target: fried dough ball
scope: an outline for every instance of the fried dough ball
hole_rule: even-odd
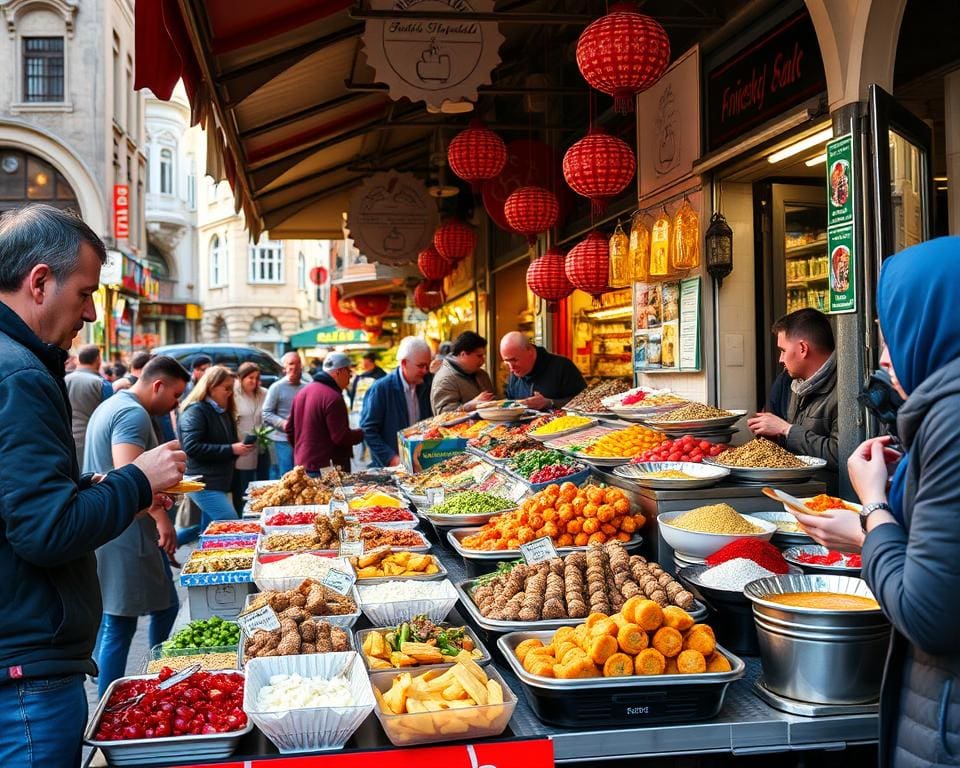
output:
[[[693,650],[684,650],[677,656],[676,661],[677,669],[680,674],[697,674],[705,672],[707,668],[705,659],[703,655],[697,651]]]
[[[591,636],[606,635],[616,636],[618,631],[618,627],[615,621],[610,618],[606,618],[594,623],[590,629]]]
[[[635,609],[646,599],[640,596],[633,596],[626,600],[626,601],[622,607],[620,613],[628,623],[636,623]]]
[[[558,629],[554,634],[551,641],[554,646],[557,647],[562,643],[567,641],[574,642],[574,628],[569,626],[565,626]]]
[[[563,664],[558,664],[553,667],[554,676],[559,679],[573,679],[597,677],[599,673],[595,664],[589,658],[583,657],[575,657]]]
[[[617,635],[617,640],[619,647],[623,652],[631,655],[635,655],[648,647],[649,643],[648,634],[635,624],[627,624],[621,627]]]
[[[639,675],[658,675],[663,674],[666,667],[666,662],[665,658],[660,652],[653,648],[647,648],[637,654],[634,660],[635,673]]]
[[[653,636],[651,645],[668,659],[677,656],[683,649],[684,639],[680,632],[670,627],[660,627]]]
[[[683,641],[683,649],[696,650],[706,657],[714,653],[716,646],[715,636],[712,628],[704,624],[695,624],[686,634]]]
[[[532,665],[528,670],[531,674],[551,678],[556,677],[554,672],[555,666],[546,657]]]
[[[590,640],[588,654],[591,660],[596,664],[601,665],[612,655],[618,651],[618,646],[617,641],[612,635],[606,634],[592,636]]]
[[[534,648],[542,648],[543,644],[539,639],[533,638],[531,639],[525,640],[518,644],[515,649],[515,654],[522,664],[524,662],[528,652]]]
[[[636,605],[633,612],[634,623],[643,629],[650,632],[658,630],[664,624],[664,615],[663,610],[660,605],[652,600],[646,599]]]
[[[613,654],[604,662],[603,669],[603,676],[608,677],[629,676],[633,674],[634,668],[634,663],[632,658],[628,654],[618,652]]]
[[[716,651],[706,659],[706,671],[719,673],[731,671],[732,667],[729,661],[722,653]]]
[[[683,633],[694,625],[695,621],[692,616],[682,609],[676,606],[668,606],[663,609],[664,621],[664,625],[674,628]]]

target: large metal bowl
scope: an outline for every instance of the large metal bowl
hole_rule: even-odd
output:
[[[864,581],[846,576],[787,575],[753,581],[743,591],[753,605],[765,685],[775,693],[794,700],[824,704],[862,704],[878,700],[891,627],[880,610],[824,610],[788,606],[765,599],[767,595],[800,592],[829,592],[874,597]]]
[[[769,541],[776,529],[776,524],[742,515],[745,521],[761,529],[759,533],[745,534],[724,534],[700,532],[677,527],[672,524],[675,519],[690,510],[680,510],[661,514],[657,518],[660,534],[664,541],[676,551],[692,556],[706,558],[725,546],[738,539],[749,538]]]

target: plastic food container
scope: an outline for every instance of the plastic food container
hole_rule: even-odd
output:
[[[258,552],[254,562],[252,573],[253,580],[261,591],[273,590],[280,591],[295,589],[300,586],[304,580],[312,577],[306,575],[300,576],[269,576],[264,574],[262,565],[278,562],[297,555],[306,555],[321,558],[332,567],[348,573],[354,571],[348,560],[338,557],[335,549],[316,552],[275,553]]]
[[[729,683],[745,676],[744,661],[718,645],[717,649],[729,660],[732,668],[730,672],[717,673],[640,676],[559,680],[533,675],[526,671],[513,651],[524,640],[536,638],[547,644],[553,633],[549,632],[513,632],[498,639],[498,648],[519,680],[532,710],[541,721],[558,726],[582,728],[588,726],[631,727],[703,720],[717,716],[720,712]]]
[[[267,525],[266,521],[278,513],[293,514],[302,512],[317,515],[327,515],[329,511],[329,505],[296,505],[294,506],[282,506],[266,507],[259,513],[260,519],[260,524],[266,535],[273,533],[283,533],[304,532],[299,530],[295,531],[291,529],[305,527],[312,528],[312,523],[305,523],[289,525]]]
[[[375,701],[364,666],[356,652],[350,652],[258,658],[250,660],[246,666],[246,678],[244,690],[244,709],[248,717],[283,754],[341,749],[374,708]],[[257,693],[268,684],[272,675],[294,673],[307,677],[319,677],[330,679],[343,673],[347,680],[355,705],[342,707],[320,707],[272,712],[259,711],[256,707]]]
[[[162,661],[187,657],[199,657],[211,654],[221,654],[236,655],[238,646],[222,646],[206,648],[170,648],[165,650],[162,643],[153,646],[146,654],[141,665],[141,673],[145,675],[153,675],[157,672],[149,672],[147,668],[150,663],[156,661]],[[233,664],[232,667],[240,668],[240,664]],[[214,668],[203,666],[208,671]],[[230,667],[222,667],[225,669]]]
[[[437,581],[448,577],[448,572],[441,560],[435,556],[431,555],[433,562],[439,569],[437,573],[420,575],[411,575],[401,576],[401,575],[377,577],[358,577],[357,584],[363,586],[383,583],[391,581]]]
[[[473,630],[464,624],[463,628],[466,634],[472,641],[476,649],[482,653],[482,657],[474,659],[475,663],[481,666],[485,666],[490,663],[491,659],[489,652]],[[363,651],[363,640],[372,632],[378,632],[383,633],[395,630],[397,625],[360,630],[356,631],[356,647],[368,669],[369,663]],[[450,661],[446,663],[430,665],[421,665],[394,670],[398,672],[415,669],[421,670],[428,666],[452,666],[455,662],[451,656]],[[446,622],[435,622],[445,627],[452,626]],[[386,669],[374,671],[391,671]]]
[[[660,514],[657,518],[660,534],[665,541],[676,551],[697,557],[708,557],[735,540],[747,538],[769,541],[777,529],[776,524],[771,522],[741,514],[742,519],[762,529],[762,533],[750,534],[722,534],[693,531],[674,526],[670,523],[676,518],[685,514],[688,510],[673,512]]]
[[[501,735],[506,728],[517,704],[517,698],[497,671],[492,665],[484,668],[489,678],[498,682],[502,687],[504,700],[503,704],[487,705],[458,709],[400,715],[384,712],[379,703],[375,701],[374,712],[390,741],[396,746],[402,746],[475,739]],[[370,684],[382,693],[389,690],[399,670],[370,673]],[[425,666],[422,671],[430,668]]]
[[[359,595],[360,608],[373,626],[395,626],[414,616],[423,614],[435,622],[444,621],[458,600],[457,592],[449,580],[444,580],[430,583],[431,594],[440,594],[439,597],[426,597],[418,599],[371,602],[369,597],[372,586],[362,586],[355,588]]]
[[[242,669],[245,665],[244,658],[244,650],[250,639],[243,635],[237,650],[237,667]],[[351,650],[355,650],[355,644],[353,632],[350,628],[341,627],[346,634],[348,643]],[[315,622],[325,621],[332,626],[338,626],[324,617],[314,617]],[[313,655],[311,654],[296,654],[299,655]],[[273,658],[285,658],[283,657],[270,657]]]
[[[314,620],[319,621],[326,621],[331,624],[346,629],[352,627],[360,617],[361,613],[359,606],[359,596],[358,598],[356,587],[352,587],[350,596],[358,606],[356,611],[348,614],[329,615],[313,616]],[[260,595],[253,594],[248,596],[245,603],[244,610],[252,604]]]
[[[110,685],[101,699],[84,733],[84,742],[94,748],[100,750],[110,765],[120,766],[162,763],[189,763],[229,757],[233,753],[242,737],[253,730],[253,724],[249,718],[245,728],[233,732],[204,735],[191,735],[112,741],[98,741],[94,737],[110,697],[117,686],[129,680],[156,679],[156,675],[139,675],[119,678]],[[244,675],[238,671],[237,675]]]

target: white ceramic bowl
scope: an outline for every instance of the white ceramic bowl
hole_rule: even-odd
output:
[[[688,510],[660,514],[657,519],[661,536],[675,551],[698,557],[706,558],[733,541],[744,538],[751,538],[769,541],[777,529],[777,524],[740,514],[745,521],[763,529],[762,533],[750,534],[718,534],[693,531],[671,525],[671,521],[687,512]]]

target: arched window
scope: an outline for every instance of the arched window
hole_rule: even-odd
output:
[[[297,270],[297,286],[299,290],[306,290],[307,286],[306,284],[307,278],[306,258],[302,251],[298,253]]]
[[[173,178],[174,174],[173,159],[173,151],[167,147],[160,150],[160,194],[173,194],[174,186]]]
[[[214,234],[211,239],[209,248],[210,264],[210,288],[223,287],[226,283],[226,247],[217,234]]]
[[[0,213],[6,210],[20,207],[28,202],[41,201],[65,209],[79,210],[76,195],[66,179],[50,164],[36,156],[17,150],[0,147]]]
[[[249,260],[248,283],[282,284],[284,280],[283,271],[283,250],[281,241],[273,241],[264,239],[258,244],[249,244]]]

